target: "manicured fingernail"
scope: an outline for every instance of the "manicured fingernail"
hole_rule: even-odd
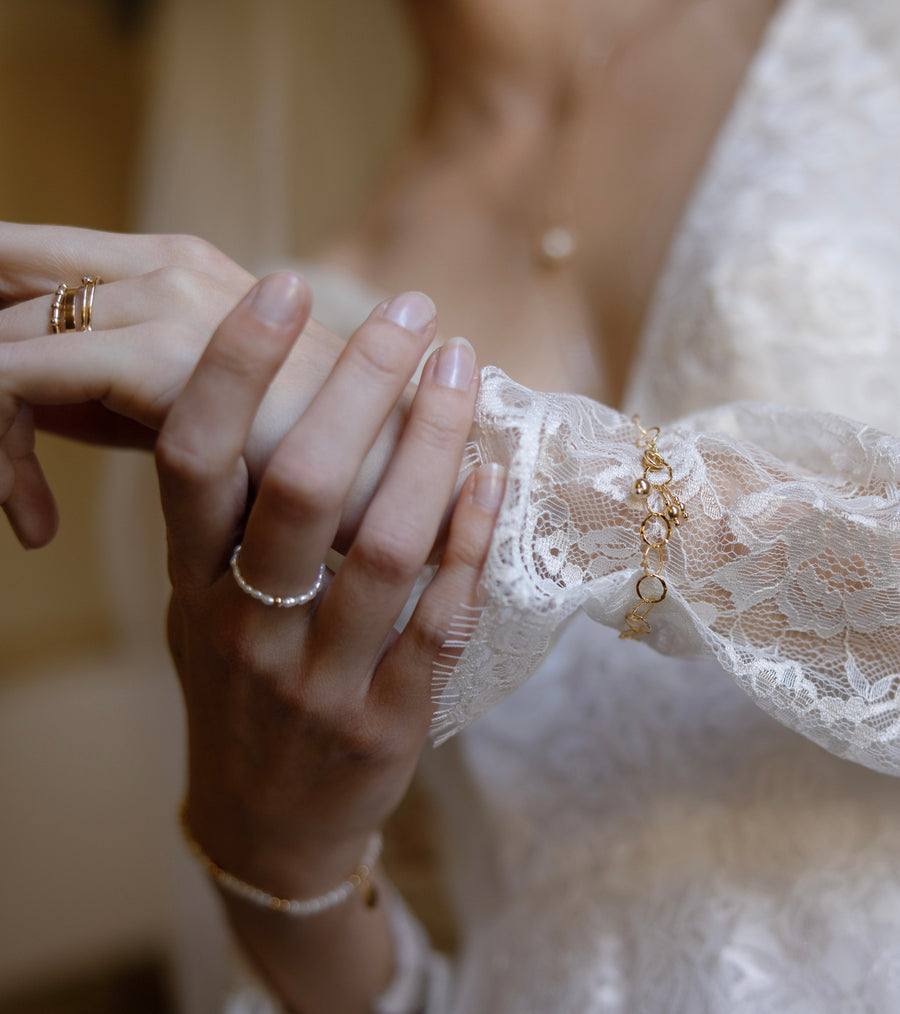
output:
[[[422,292],[410,291],[393,298],[384,310],[383,315],[394,323],[417,335],[422,336],[436,315],[436,309],[433,301]]]
[[[445,387],[461,390],[468,390],[472,382],[476,359],[474,349],[466,339],[459,337],[454,337],[438,350],[434,376],[437,383]]]
[[[489,510],[495,510],[501,505],[505,491],[506,469],[499,464],[493,462],[482,465],[477,471],[474,494],[474,498],[480,505]]]
[[[287,323],[298,313],[305,291],[304,283],[300,277],[292,272],[278,272],[264,279],[256,291],[252,304],[255,315],[260,319],[276,325]]]

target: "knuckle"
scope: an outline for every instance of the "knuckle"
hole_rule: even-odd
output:
[[[231,618],[228,631],[220,634],[219,650],[229,670],[267,680],[271,680],[279,674],[279,660],[283,664],[272,639],[259,636],[258,624],[252,621],[248,610],[244,609]]]
[[[278,350],[248,340],[249,336],[239,333],[230,332],[226,335],[220,334],[208,345],[205,358],[207,365],[218,371],[234,378],[239,382],[246,383],[259,379],[261,370],[268,364],[268,357],[260,357],[260,351],[269,351],[274,354]]]
[[[314,665],[301,665],[304,678],[297,680],[285,680],[282,659],[280,672],[274,670],[268,654],[264,653],[261,661],[255,653],[250,659],[255,667],[253,672],[266,678],[271,688],[269,692],[276,694],[285,710],[301,721],[309,736],[317,742],[321,751],[339,765],[372,766],[383,762],[386,756],[385,741],[382,731],[373,723],[364,698],[330,692],[322,681],[323,670],[314,671]]]
[[[333,469],[313,458],[305,456],[298,456],[284,461],[274,461],[266,472],[265,481],[267,507],[271,508],[278,520],[289,523],[298,523],[339,510],[343,500],[343,487]]]
[[[175,432],[164,428],[156,442],[155,451],[155,463],[160,474],[169,475],[193,482],[207,482],[216,477],[216,470],[202,443],[194,444],[184,432]]]
[[[450,614],[446,602],[429,602],[423,599],[415,613],[410,625],[417,643],[424,654],[429,657],[436,657],[445,647],[448,641],[451,621]]]
[[[174,321],[167,325],[162,334],[154,321],[135,325],[134,336],[139,347],[153,350],[155,361],[153,371],[136,371],[130,383],[123,384],[120,393],[126,414],[134,413],[135,418],[159,420],[159,426],[164,421],[171,406],[192,374],[202,350],[202,337],[195,329],[183,322]]]
[[[355,765],[373,766],[385,763],[388,759],[387,743],[380,730],[371,724],[365,711],[361,709],[346,710],[333,725],[332,730],[335,744],[342,756]]]
[[[395,517],[390,526],[374,528],[360,535],[354,547],[357,558],[367,572],[377,576],[379,580],[394,584],[404,583],[417,575],[423,565],[429,547],[422,548],[425,541],[416,527]]]
[[[491,542],[493,526],[484,523],[456,526],[445,553],[445,564],[456,567],[461,567],[476,574],[480,572],[484,564]]]
[[[342,755],[357,765],[363,765],[372,769],[397,768],[414,762],[430,723],[430,705],[419,709],[417,714],[409,705],[409,700],[384,699],[380,694],[370,694],[355,705],[341,714],[335,737]]]
[[[216,267],[208,263],[200,266],[177,262],[168,263],[147,273],[146,279],[160,315],[164,315],[173,321],[183,319],[186,315],[189,319],[201,321],[207,338],[215,325],[225,318],[234,305],[237,292],[215,273]]]
[[[159,237],[162,247],[164,263],[207,271],[212,267],[218,266],[224,256],[213,244],[197,236],[185,234],[172,234]]]
[[[430,412],[414,415],[412,422],[413,431],[416,439],[432,450],[437,451],[447,451],[455,449],[467,430],[461,418],[450,413],[431,410]]]
[[[192,268],[187,267],[181,264],[170,264],[159,268],[149,274],[148,279],[158,300],[185,302],[191,302],[195,298],[205,279],[202,273]]]
[[[270,683],[272,687],[282,686],[286,706],[294,685],[294,666],[299,667],[296,651],[286,651],[284,637],[273,634],[272,626],[265,609],[243,595],[231,581],[228,575],[226,596],[216,596],[214,608],[206,608],[204,625],[205,635],[225,665],[226,671],[246,677],[252,677]]]
[[[410,341],[393,333],[402,330],[372,322],[347,346],[347,353],[353,363],[366,377],[375,382],[394,381],[406,372],[408,365],[411,373],[412,366],[407,363]]]

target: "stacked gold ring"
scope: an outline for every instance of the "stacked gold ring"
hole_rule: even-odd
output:
[[[92,320],[94,293],[97,285],[102,284],[102,279],[99,277],[83,276],[82,281],[82,285],[78,291],[82,293],[82,308],[81,331],[92,331]]]
[[[58,286],[51,305],[50,328],[52,334],[75,331],[83,332],[92,330],[94,293],[96,286],[102,284],[102,279],[98,276],[94,277],[86,275],[82,277],[82,284],[75,290],[63,282]]]
[[[60,325],[60,320],[62,305],[64,299],[68,291],[68,287],[65,283],[61,283],[57,289],[52,302],[50,321],[51,333],[58,334],[62,329]]]

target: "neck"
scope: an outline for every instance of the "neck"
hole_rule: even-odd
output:
[[[485,88],[461,87],[432,92],[408,144],[371,201],[359,227],[332,247],[325,257],[389,292],[416,287],[430,293],[439,305],[442,334],[465,334],[477,347],[482,362],[493,362],[527,385],[602,395],[590,353],[593,322],[578,276],[567,268],[546,269],[537,258],[539,236],[546,225],[547,202],[560,126],[556,97],[492,81]]]

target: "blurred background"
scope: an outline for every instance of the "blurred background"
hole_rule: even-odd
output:
[[[180,704],[161,639],[165,591],[162,536],[150,463],[137,455],[84,448],[43,437],[39,452],[58,498],[63,523],[51,547],[26,554],[6,529],[0,531],[0,1006],[0,1014],[158,1014],[209,1014],[218,1009],[226,973],[226,944],[212,896],[184,853],[173,820],[184,782]],[[398,11],[386,0],[5,0],[0,5],[0,103],[4,136],[0,168],[0,218],[115,230],[193,232],[204,236],[254,271],[308,256],[351,215],[410,113],[417,75]]]

